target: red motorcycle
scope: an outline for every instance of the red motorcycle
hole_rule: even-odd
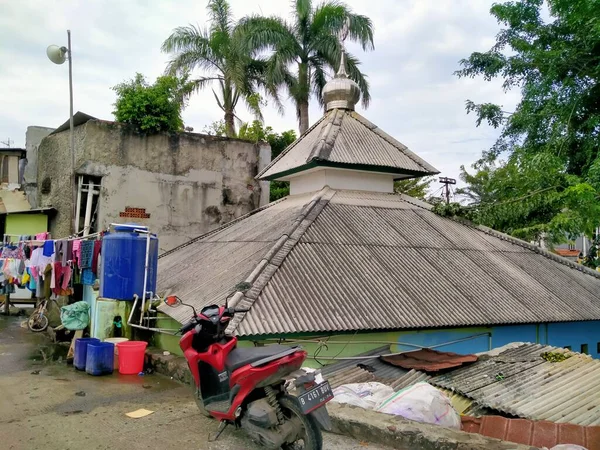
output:
[[[173,307],[184,305],[193,309],[193,318],[178,331],[182,334],[180,344],[195,382],[195,396],[199,409],[204,415],[216,418],[221,422],[215,440],[219,437],[227,425],[232,424],[245,430],[252,439],[267,449],[289,449],[322,450],[322,430],[331,431],[330,418],[324,405],[334,397],[329,383],[323,380],[320,373],[300,368],[308,354],[299,347],[272,345],[261,347],[237,348],[237,337],[225,335],[226,328],[235,314],[249,311],[214,305],[204,307],[198,315],[193,306],[184,304],[177,296],[166,297],[165,303]]]

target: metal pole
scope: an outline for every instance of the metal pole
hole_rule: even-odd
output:
[[[72,196],[72,231],[73,233],[77,232],[77,226],[75,222],[76,198],[76,193],[75,188],[76,184],[75,179],[76,175],[75,170],[74,134],[73,102],[72,64],[71,32],[71,31],[67,29],[68,41],[69,81],[70,101],[70,142],[71,164],[71,177],[70,177]]]

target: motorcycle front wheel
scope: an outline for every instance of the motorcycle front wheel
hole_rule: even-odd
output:
[[[282,446],[282,450],[322,450],[322,434],[318,423],[312,416],[304,414],[295,399],[286,395],[279,399],[283,414],[289,419],[295,416],[300,419],[303,429],[298,438],[294,443],[287,443]]]

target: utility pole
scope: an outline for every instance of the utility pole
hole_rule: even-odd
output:
[[[11,148],[14,141],[13,141],[9,138],[8,137],[7,141],[0,141],[0,144],[2,144],[9,148]]]
[[[446,203],[449,204],[450,202],[450,190],[449,186],[451,185],[455,185],[456,183],[456,179],[449,178],[445,177],[440,177],[439,180],[440,183],[445,185],[445,191]]]

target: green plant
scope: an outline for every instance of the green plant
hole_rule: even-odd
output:
[[[185,105],[185,100],[191,88],[185,75],[181,78],[173,76],[162,76],[157,78],[154,84],[149,84],[141,73],[137,73],[135,78],[117,85],[112,88],[117,94],[114,113],[116,121],[131,124],[139,133],[152,134],[166,131],[168,132],[183,131],[183,123],[181,112]]]
[[[248,47],[250,52],[272,51],[272,56],[267,60],[266,73],[268,84],[272,86],[284,86],[295,103],[300,135],[309,128],[309,118],[308,114],[310,97],[313,93],[322,106],[323,102],[321,92],[327,80],[327,68],[338,69],[342,49],[337,36],[348,23],[348,39],[359,43],[364,50],[373,49],[373,26],[371,20],[365,16],[354,14],[348,6],[338,1],[325,1],[315,8],[310,0],[292,0],[292,22],[288,22],[279,17],[270,17],[254,16],[241,19],[239,26],[239,31]],[[367,107],[370,99],[369,86],[365,76],[358,68],[359,62],[353,55],[347,55],[347,68],[350,78],[357,82],[362,92],[362,104]],[[295,71],[291,71],[290,67],[295,65]]]
[[[394,192],[398,194],[403,194],[415,198],[423,200],[427,200],[430,187],[434,180],[434,177],[422,177],[420,178],[414,178],[396,181],[394,183]]]
[[[552,244],[565,241],[581,234],[591,235],[600,220],[599,202],[600,186],[600,97],[600,23],[597,0],[515,0],[492,5],[491,12],[502,27],[492,48],[485,52],[474,52],[460,63],[462,67],[456,74],[461,77],[481,77],[486,80],[501,78],[505,89],[520,89],[521,99],[513,111],[507,111],[500,105],[467,101],[467,112],[476,114],[477,126],[484,122],[501,130],[500,137],[491,149],[485,151],[469,173],[463,166],[461,178],[468,186],[458,192],[466,197],[469,213],[477,222],[524,239]]]
[[[239,31],[227,0],[210,0],[207,7],[210,25],[207,30],[192,25],[176,28],[162,45],[162,51],[170,54],[172,58],[167,65],[167,73],[172,74],[191,72],[199,68],[205,75],[191,80],[194,90],[200,90],[212,85],[215,99],[224,116],[226,136],[235,137],[235,113],[239,100],[242,99],[257,118],[261,118],[261,98],[257,94],[257,89],[262,88],[277,106],[281,107],[276,88],[265,83],[264,71],[266,63],[263,59],[257,58],[243,43],[245,36]]]

